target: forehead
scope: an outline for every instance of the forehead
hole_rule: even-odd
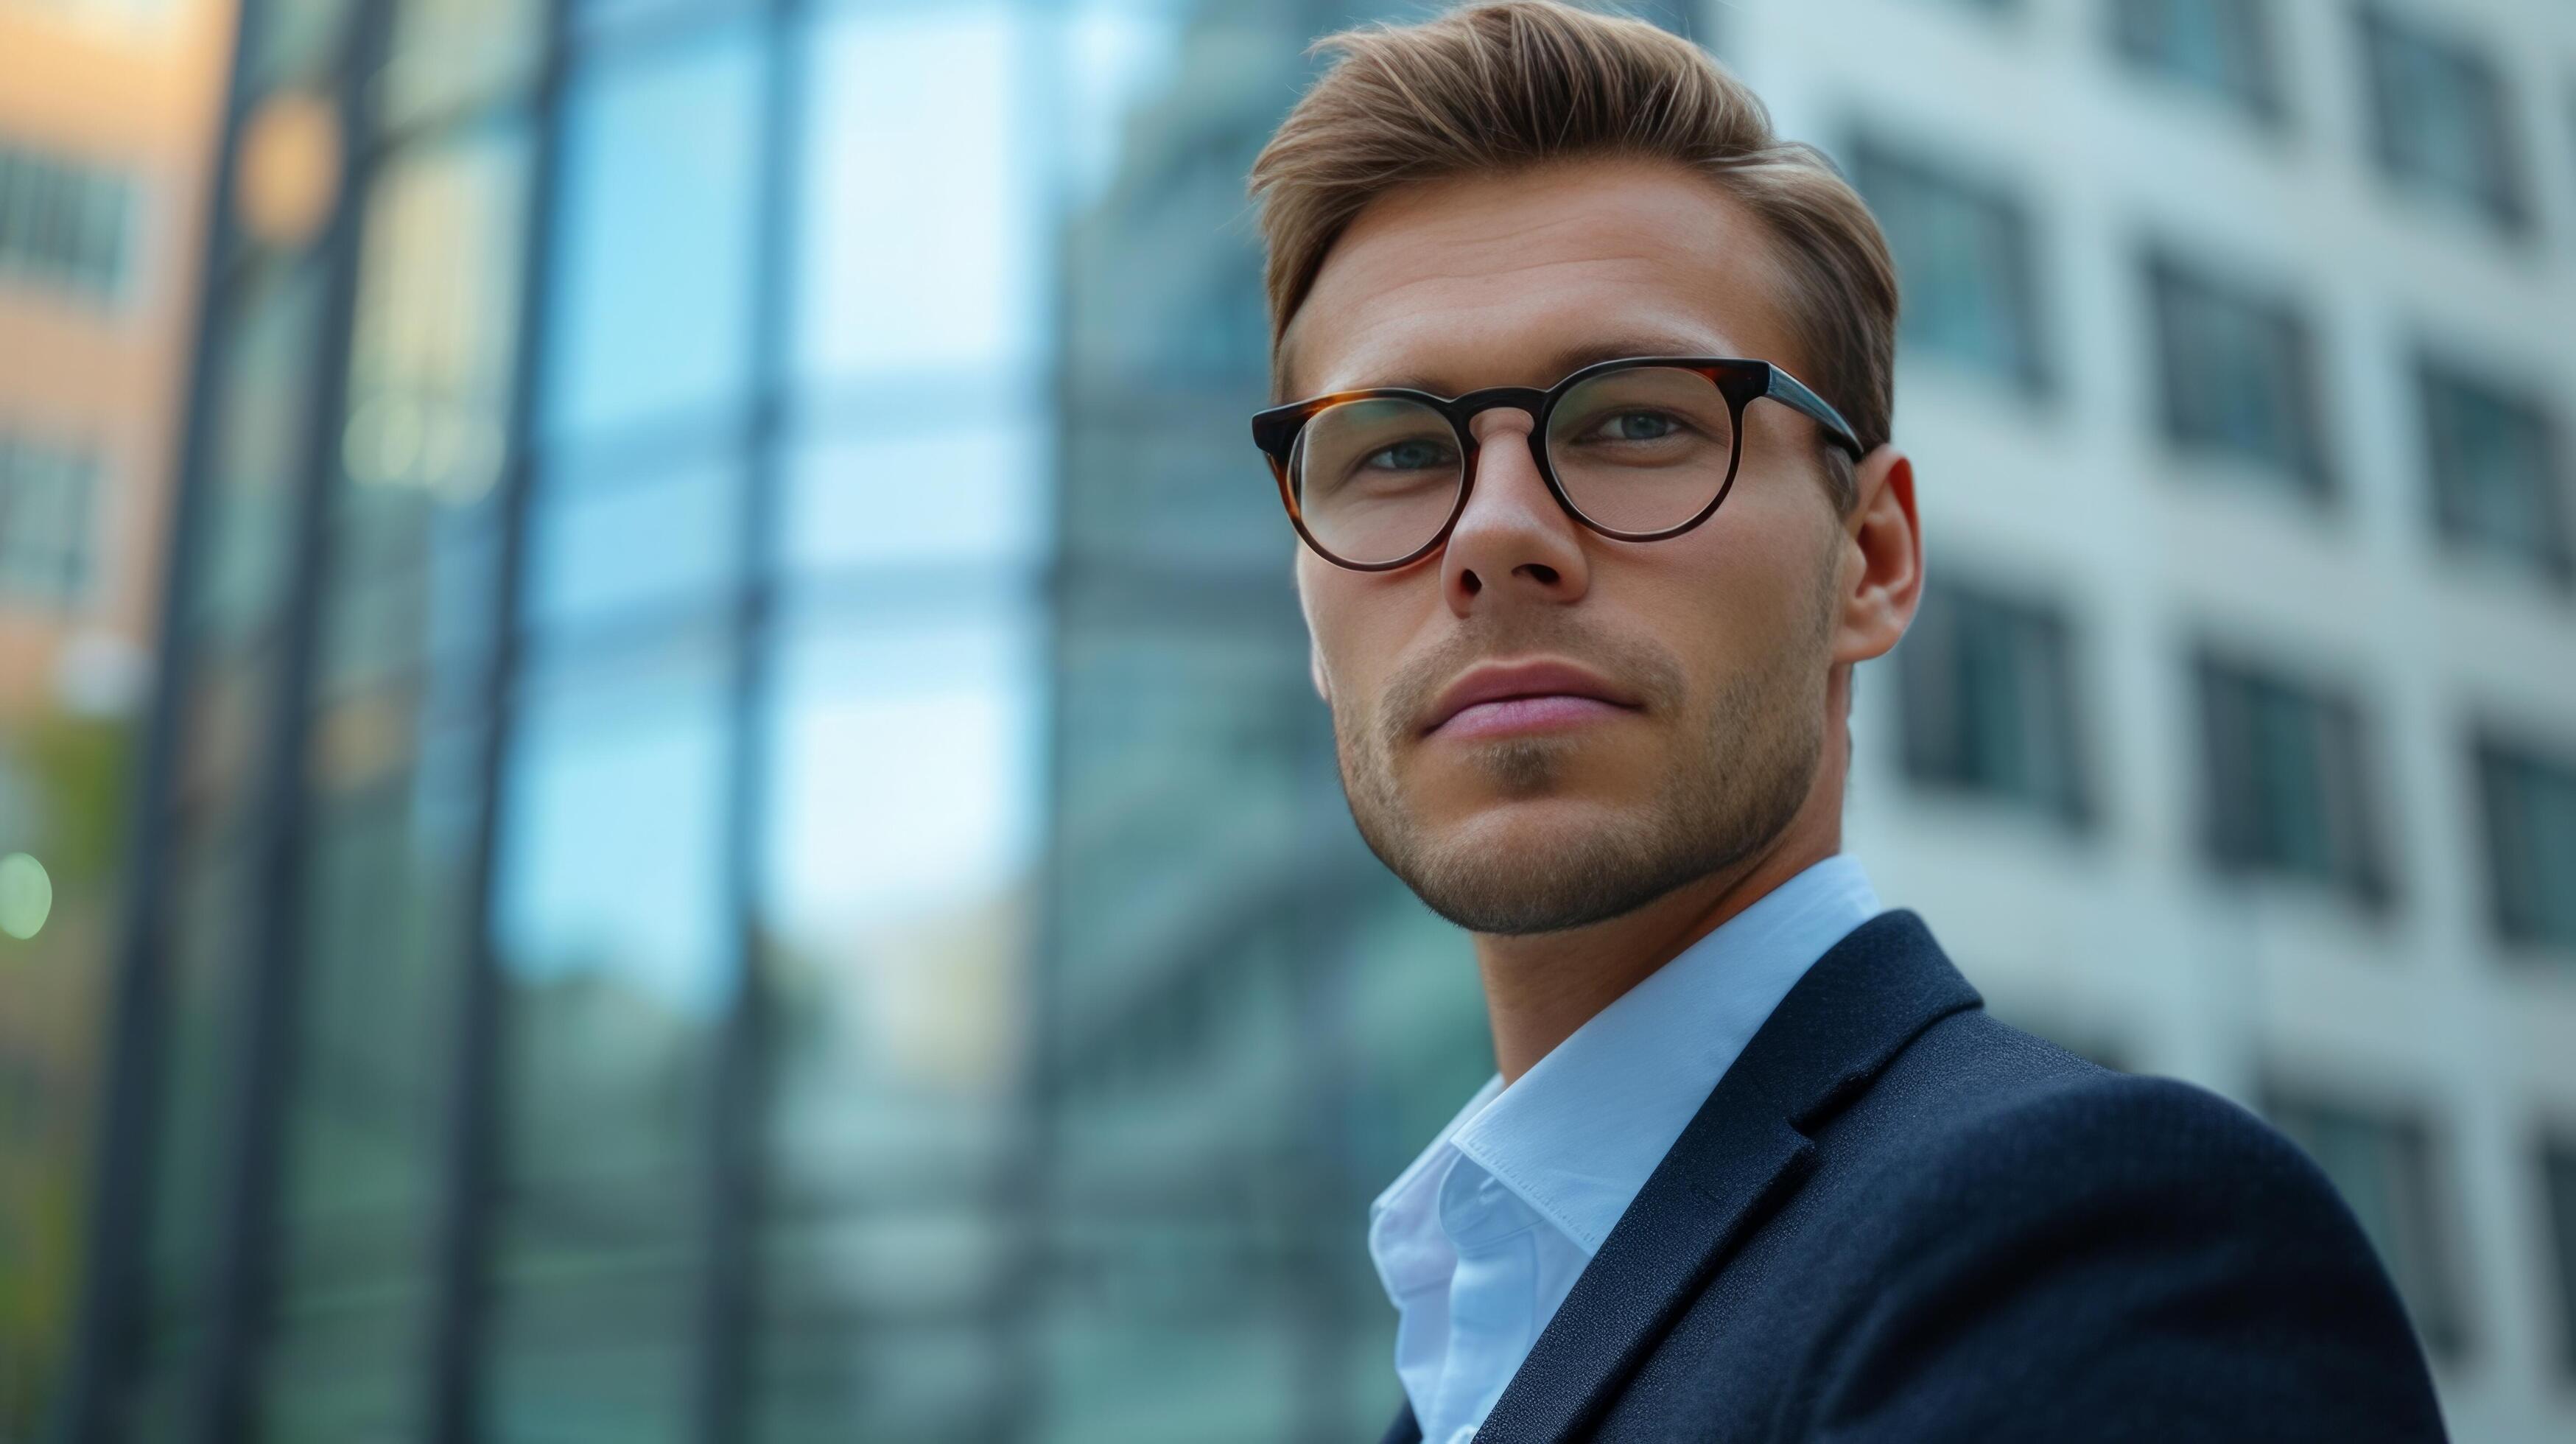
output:
[[[1756,357],[1799,371],[1779,305],[1784,277],[1768,233],[1742,204],[1678,163],[1595,159],[1511,173],[1438,179],[1403,186],[1371,203],[1335,242],[1280,348],[1278,388],[1283,396],[1305,396],[1369,386],[1408,385],[1453,394],[1490,385],[1546,385],[1585,361],[1623,354],[1690,354]]]

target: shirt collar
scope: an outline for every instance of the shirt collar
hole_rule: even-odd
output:
[[[1590,1019],[1507,1088],[1497,1073],[1388,1194],[1393,1195],[1447,1143],[1485,1169],[1588,1254],[1595,1253],[1657,1165],[1750,1039],[1808,968],[1845,935],[1883,909],[1857,857],[1840,852],[1804,869],[1701,938]]]
[[[1400,1305],[1403,1296],[1446,1278],[1456,1262],[1455,1254],[1437,1220],[1437,1194],[1449,1161],[1455,1156],[1450,1144],[1455,1133],[1503,1091],[1503,1079],[1494,1073],[1370,1206],[1369,1250],[1388,1295]]]

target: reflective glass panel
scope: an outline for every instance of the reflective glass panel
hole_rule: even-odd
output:
[[[616,620],[649,610],[662,612],[708,603],[739,567],[739,470],[710,464],[635,481],[599,481],[586,485],[555,482],[543,488],[531,514],[524,616],[528,624],[548,631]]]
[[[531,82],[540,54],[546,6],[541,0],[397,0],[381,91],[382,123],[391,126],[471,102],[516,91]]]
[[[315,719],[299,999],[294,1011],[278,1210],[280,1251],[259,1402],[260,1438],[324,1443],[413,1433],[420,1386],[454,1051],[455,985],[470,946],[471,868],[483,754],[478,730],[417,733],[406,692],[351,697]]]
[[[567,97],[559,216],[548,322],[552,329],[544,430],[550,440],[574,439],[654,421],[684,422],[739,399],[748,374],[760,58],[752,32],[728,29],[685,46],[653,47],[597,63],[577,76]]]
[[[797,350],[800,366],[821,379],[851,373],[990,369],[1033,360],[1043,334],[1043,225],[1024,95],[1031,80],[1030,39],[1018,7],[970,4],[938,7],[850,8],[822,22],[814,36],[803,271]]]
[[[971,1322],[1007,1305],[1028,1282],[1014,1275],[1012,1217],[1003,1189],[1015,1152],[1038,828],[1042,679],[1034,616],[1006,612],[882,630],[857,617],[813,616],[792,627],[781,651],[778,708],[771,725],[762,939],[776,1029],[769,1069],[770,1198],[762,1236],[761,1438],[789,1439],[826,1424],[865,1438],[995,1438],[1010,1400],[1026,1391],[1003,1336]]]
[[[446,532],[489,511],[500,478],[518,330],[528,155],[526,133],[513,128],[473,131],[454,141],[403,152],[387,165],[370,194],[349,360],[348,410],[338,443],[345,484],[334,496],[334,524],[341,534],[338,560],[358,572],[422,566]]]
[[[234,1003],[244,985],[245,903],[253,876],[240,818],[210,814],[190,826],[175,849],[162,1048],[155,1060],[154,1138],[150,1156],[139,1351],[135,1365],[151,1410],[186,1411],[193,1362],[208,1343],[224,1159],[222,1101],[236,1082],[238,1059],[230,1043]]]
[[[185,612],[202,648],[225,649],[272,626],[289,575],[290,511],[310,438],[312,384],[323,316],[323,277],[318,266],[293,267],[266,262],[232,278],[233,291],[221,302],[219,356],[213,390],[214,423],[200,524],[195,589]]]
[[[682,664],[653,671],[540,676],[508,764],[494,925],[504,976],[500,1056],[500,1169],[485,1357],[486,1438],[663,1441],[685,1438],[706,1094],[711,1037],[729,950],[722,914],[725,755],[719,670]]]
[[[1034,562],[1050,526],[1049,454],[1044,435],[1027,421],[968,413],[870,427],[859,434],[817,443],[799,452],[791,463],[781,515],[781,543],[791,568],[810,571],[965,562]]]
[[[497,502],[517,337],[528,149],[524,131],[496,127],[399,153],[385,167],[370,195],[349,359],[348,407],[339,441],[340,479],[331,496],[333,543],[324,583],[328,598],[320,616],[322,692],[333,696],[437,666],[421,684],[449,708],[472,704],[492,640],[500,531]]]

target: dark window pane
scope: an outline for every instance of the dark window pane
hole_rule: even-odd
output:
[[[2459,1260],[2453,1249],[2451,1199],[2425,1124],[2420,1118],[2380,1113],[2294,1095],[2275,1095],[2265,1109],[2278,1126],[2312,1155],[2343,1197],[2378,1252],[2428,1349],[2441,1359],[2454,1360],[2465,1354],[2470,1339]]]
[[[2011,195],[1874,137],[1864,137],[1852,146],[1852,178],[1882,225],[1900,272],[1902,345],[1982,371],[2036,393],[2048,383],[2034,279],[2034,250],[2027,213]]]
[[[246,91],[262,94],[283,81],[325,82],[353,27],[356,0],[265,0],[258,15],[261,23],[244,28],[251,50],[246,66]]]
[[[2426,356],[2418,360],[2417,379],[2436,523],[2443,539],[2462,550],[2565,580],[2571,565],[2561,441],[2556,425],[2539,397]]]
[[[2209,856],[2223,869],[2306,879],[2338,887],[2371,904],[2383,903],[2389,892],[2373,782],[2365,761],[2359,710],[2349,697],[2230,660],[2205,655],[2198,666],[2204,740],[2204,825]]]
[[[2377,154],[2383,171],[2407,186],[2512,230],[2525,226],[2530,218],[2502,75],[2489,56],[2465,40],[2440,33],[2372,5],[2359,12]]]
[[[255,884],[244,819],[209,813],[190,824],[175,849],[161,1047],[153,1058],[154,1132],[149,1161],[136,1367],[145,1410],[184,1410],[193,1367],[211,1332],[220,1197],[226,1184],[223,1101],[236,1086],[240,1060],[232,1044],[238,999],[247,984],[246,904]]]
[[[545,431],[550,440],[581,438],[651,423],[702,420],[741,400],[748,380],[760,66],[752,34],[729,30],[720,38],[683,47],[648,47],[624,62],[603,61],[574,80],[566,101],[562,188],[551,303],[552,359],[546,384]]]
[[[212,385],[212,429],[203,513],[189,545],[202,550],[185,612],[202,648],[223,650],[261,635],[274,625],[290,570],[291,504],[311,441],[313,378],[323,316],[323,274],[317,266],[262,265],[235,279],[233,291],[219,302],[220,352]]]
[[[2559,1366],[2564,1373],[2576,1378],[2576,1143],[2554,1141],[2544,1146],[2541,1159],[2543,1196],[2554,1266],[2553,1278],[2560,1350]]]
[[[0,145],[0,285],[47,290],[90,305],[116,302],[125,290],[135,208],[134,181],[79,160],[37,153],[14,145]]]
[[[534,78],[547,7],[536,0],[396,0],[378,123],[389,128],[479,100],[523,90]]]
[[[499,541],[496,528],[485,526],[436,534],[426,561],[377,571],[362,571],[334,564],[327,582],[328,597],[319,620],[317,701],[403,682],[422,690],[428,710],[450,715],[480,706],[495,639]]]
[[[2200,273],[2169,256],[2156,255],[2148,267],[2160,362],[2163,423],[2168,436],[2183,447],[2231,458],[2320,496],[2331,486],[2323,447],[2315,349],[2309,327],[2286,301]]]
[[[103,472],[99,459],[90,452],[0,430],[0,602],[61,611],[77,607],[85,600],[95,570]]]
[[[2260,116],[2276,116],[2280,109],[2273,43],[2270,0],[2112,0],[2113,31],[2118,50],[2141,67],[2183,80],[2229,100]]]
[[[2477,766],[2484,823],[2492,916],[2499,934],[2510,941],[2576,951],[2576,762],[2487,736],[2477,743]]]
[[[416,1432],[436,1215],[453,1044],[454,987],[471,940],[469,884],[482,752],[477,731],[419,734],[406,695],[352,697],[317,718],[307,832],[302,954],[283,1122],[285,1139],[278,1207],[279,1257],[260,1390],[260,1438],[283,1441],[397,1437]]]
[[[2087,800],[2075,716],[2067,626],[2055,609],[1956,583],[1940,581],[1927,587],[1921,609],[1898,652],[1903,693],[1904,759],[1908,775],[1920,782],[1998,797],[2075,823],[2085,819]]]

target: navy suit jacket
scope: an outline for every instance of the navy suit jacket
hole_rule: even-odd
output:
[[[2377,1257],[2319,1169],[2277,1132],[2235,1105],[2185,1083],[2112,1073],[1992,1019],[1914,912],[1895,909],[1862,925],[1813,965],[1726,1072],[1585,1269],[1475,1437],[1482,1444],[1552,1441],[1957,1441],[2440,1440],[2443,1432],[2423,1355]],[[1410,1444],[1421,1436],[1406,1407],[1383,1444]]]

